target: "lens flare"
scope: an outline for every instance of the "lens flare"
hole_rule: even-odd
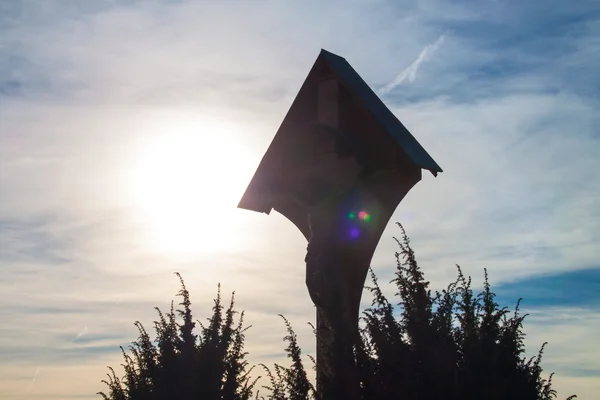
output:
[[[373,218],[371,214],[364,209],[359,208],[354,211],[349,211],[347,215],[348,219],[343,230],[347,238],[351,240],[357,240],[361,236],[367,232],[364,230],[368,230],[368,226],[365,224],[370,222]]]
[[[371,215],[367,212],[363,210],[362,209],[359,213],[351,212],[348,214],[348,218],[351,220],[355,220],[357,218],[362,221],[363,221],[367,222],[371,220]]]
[[[371,217],[370,216],[366,211],[362,210],[358,213],[358,218],[363,221],[367,222],[369,221]]]

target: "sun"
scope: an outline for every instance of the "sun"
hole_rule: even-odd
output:
[[[143,219],[150,248],[155,251],[163,253],[182,254],[216,252],[235,245],[232,241],[235,231],[237,203],[244,189],[245,175],[239,172],[245,156],[239,143],[239,128],[226,122],[204,117],[191,118],[179,116],[157,124],[151,128],[154,133],[140,145],[129,178],[129,190],[136,212]]]

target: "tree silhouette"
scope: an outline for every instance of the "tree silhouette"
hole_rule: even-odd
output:
[[[220,286],[213,307],[213,313],[206,327],[199,323],[200,332],[197,336],[194,332],[196,324],[193,320],[189,294],[181,277],[178,273],[182,288],[177,295],[183,299],[179,305],[184,308],[175,310],[172,302],[170,311],[166,314],[156,307],[159,320],[154,322],[156,334],[155,345],[151,340],[149,335],[139,321],[135,322],[140,334],[138,338],[129,348],[130,355],[121,347],[125,361],[123,365],[125,376],[120,380],[116,375],[113,368],[109,367],[108,380],[102,380],[108,387],[108,393],[99,393],[104,399],[119,400],[205,399],[246,400],[251,398],[257,379],[251,380],[244,345],[245,333],[246,329],[243,325],[243,312],[235,322],[234,297],[233,293],[229,305],[225,312],[221,301]],[[177,315],[182,319],[181,325],[177,321]]]
[[[420,399],[446,399],[477,400],[481,399],[550,400],[557,396],[551,386],[552,374],[545,380],[542,376],[541,361],[545,343],[541,347],[537,355],[528,359],[524,357],[523,324],[526,315],[519,314],[520,298],[513,312],[497,304],[489,283],[486,269],[482,293],[473,293],[470,277],[465,277],[458,265],[458,278],[444,290],[432,293],[418,264],[404,228],[398,223],[402,237],[396,240],[399,247],[395,277],[391,282],[396,286],[399,302],[396,307],[384,296],[374,272],[370,270],[371,284],[368,288],[373,297],[371,307],[364,311],[359,332],[361,339],[354,353],[363,399]],[[265,398],[255,388],[259,377],[251,378],[244,348],[245,331],[242,312],[235,323],[234,294],[225,311],[221,301],[220,286],[207,327],[199,323],[199,334],[194,333],[197,325],[193,321],[190,298],[182,278],[177,274],[180,280],[181,309],[174,310],[173,302],[167,315],[157,308],[159,320],[155,322],[156,339],[153,343],[141,323],[135,321],[140,336],[129,348],[129,354],[122,347],[124,375],[121,379],[110,366],[107,380],[102,381],[108,386],[108,394],[99,393],[104,399],[117,400],[215,399],[230,400],[260,399],[279,400],[322,399],[307,377],[296,335],[290,323],[282,316],[287,330],[285,351],[292,364],[287,367],[277,364],[270,368],[262,364],[268,383],[261,387],[268,393]],[[310,361],[315,364],[314,358],[309,355]]]

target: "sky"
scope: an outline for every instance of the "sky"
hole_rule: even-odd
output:
[[[219,282],[225,295],[235,290],[238,306],[251,326],[246,341],[250,363],[283,361],[285,327],[277,314],[285,314],[296,329],[304,352],[314,353],[314,340],[308,323],[315,317],[304,283],[305,240],[289,221],[275,213],[269,216],[235,208],[238,201],[321,48],[345,57],[445,171],[435,178],[427,172],[397,208],[371,262],[382,284],[394,276],[396,221],[407,229],[418,259],[434,290],[455,279],[457,263],[480,287],[485,267],[501,304],[511,307],[522,297],[528,355],[548,341],[542,364],[562,398],[576,392],[580,399],[594,399],[600,392],[600,356],[596,333],[600,327],[600,78],[600,4],[596,1],[431,0],[261,1],[108,0],[102,1],[0,0],[0,395],[4,399],[95,399],[108,367],[121,364],[120,347],[136,339],[135,320],[149,327],[156,318],[154,307],[167,308],[180,287],[174,271],[181,273],[191,294],[195,317],[207,318]],[[394,296],[393,286],[383,284],[386,295]]]

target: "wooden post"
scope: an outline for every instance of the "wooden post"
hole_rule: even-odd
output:
[[[317,391],[322,394],[322,400],[328,400],[333,397],[332,392],[334,385],[336,371],[333,365],[331,354],[333,347],[333,333],[330,322],[326,318],[324,311],[316,306],[316,323],[317,333],[316,337],[317,369]],[[324,124],[337,129],[339,125],[339,82],[334,75],[320,80],[317,90],[317,122]]]
[[[322,50],[283,121],[237,207],[268,214],[274,210],[286,217],[310,240],[307,252],[307,285],[314,304],[318,303],[316,319],[317,339],[317,387],[323,400],[337,399],[354,400],[359,398],[360,387],[357,379],[352,347],[358,339],[358,314],[362,290],[370,262],[380,237],[396,207],[408,192],[421,178],[421,170],[428,170],[435,176],[442,170],[410,133],[368,86],[344,58]],[[331,192],[340,193],[347,189],[351,191],[350,198],[357,197],[357,205],[371,214],[369,220],[359,221],[352,217],[353,222],[361,225],[348,227],[355,240],[353,245],[341,244],[329,238],[327,229],[328,217],[337,211],[344,213],[343,207],[336,208],[331,202],[312,208],[319,192],[328,190],[327,185]],[[360,149],[359,164],[350,161],[343,143],[336,143],[333,151],[330,138],[332,132],[329,128],[354,141]],[[313,272],[325,272],[325,280],[309,274],[309,269]],[[358,164],[362,165],[367,175],[356,174]],[[359,210],[346,211],[348,217]],[[325,259],[314,259],[324,255]]]

